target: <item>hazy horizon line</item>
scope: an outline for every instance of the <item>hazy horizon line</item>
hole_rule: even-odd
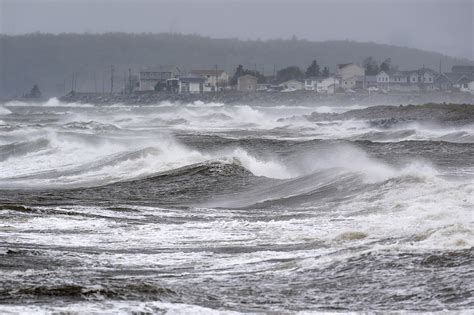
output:
[[[292,41],[294,40],[303,42],[314,43],[341,42],[349,42],[363,44],[371,44],[410,49],[423,52],[435,53],[445,57],[474,62],[474,59],[447,54],[439,51],[423,49],[411,46],[393,44],[389,43],[373,41],[362,41],[348,38],[342,39],[312,40],[313,39],[302,38],[295,35],[289,38],[252,38],[230,37],[216,37],[209,35],[205,35],[197,33],[173,32],[132,32],[116,31],[94,32],[50,32],[38,31],[13,34],[4,33],[0,31],[0,37],[18,37],[34,35],[59,36],[62,35],[90,35],[94,36],[107,35],[142,35],[140,36],[149,35],[160,35],[191,36],[199,37],[214,40],[237,40],[243,42],[261,42],[284,41]]]

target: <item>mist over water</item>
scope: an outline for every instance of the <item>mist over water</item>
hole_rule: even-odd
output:
[[[0,283],[0,312],[121,312],[186,313],[235,311],[256,312],[405,310],[410,311],[473,310],[474,125],[469,120],[457,121],[400,119],[391,121],[377,119],[365,104],[346,106],[255,106],[197,102],[189,104],[163,103],[148,106],[74,104],[53,99],[39,103],[8,102],[0,106]]]

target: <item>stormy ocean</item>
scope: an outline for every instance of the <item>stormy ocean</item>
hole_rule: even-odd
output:
[[[474,219],[474,105],[428,105],[395,107],[335,106],[254,106],[196,102],[188,104],[164,103],[146,106],[74,104],[52,99],[41,103],[8,102],[0,106],[0,313],[76,312],[81,313],[222,313],[245,312],[287,313],[327,311],[431,311],[454,310],[468,312],[474,308]]]

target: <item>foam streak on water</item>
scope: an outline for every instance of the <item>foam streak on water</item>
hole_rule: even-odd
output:
[[[469,116],[460,121],[438,119],[433,109],[431,121],[397,113],[397,120],[379,117],[364,106],[254,106],[196,102],[191,104],[165,103],[145,106],[118,104],[107,106],[69,104],[53,99],[43,103],[10,102],[0,106],[0,313],[100,313],[233,314],[241,312],[302,313],[316,311],[471,311],[474,307],[474,233],[474,129]]]

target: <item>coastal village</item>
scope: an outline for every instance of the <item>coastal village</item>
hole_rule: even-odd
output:
[[[255,92],[277,92],[284,93],[300,91],[309,91],[322,94],[349,93],[428,92],[432,91],[461,92],[474,93],[474,66],[454,65],[450,72],[438,72],[426,67],[411,70],[385,69],[370,73],[362,66],[355,63],[337,64],[335,73],[330,74],[326,67],[321,75],[318,68],[318,76],[311,76],[309,67],[305,74],[292,71],[295,67],[288,67],[286,76],[279,75],[265,76],[256,71],[246,70],[241,66],[232,74],[227,73],[223,70],[216,69],[197,69],[183,74],[177,66],[163,66],[141,69],[137,75],[129,75],[128,81],[124,88],[124,92],[135,93],[148,93],[163,92],[181,94],[191,94],[208,93],[224,91]],[[285,76],[287,80],[280,78]]]

